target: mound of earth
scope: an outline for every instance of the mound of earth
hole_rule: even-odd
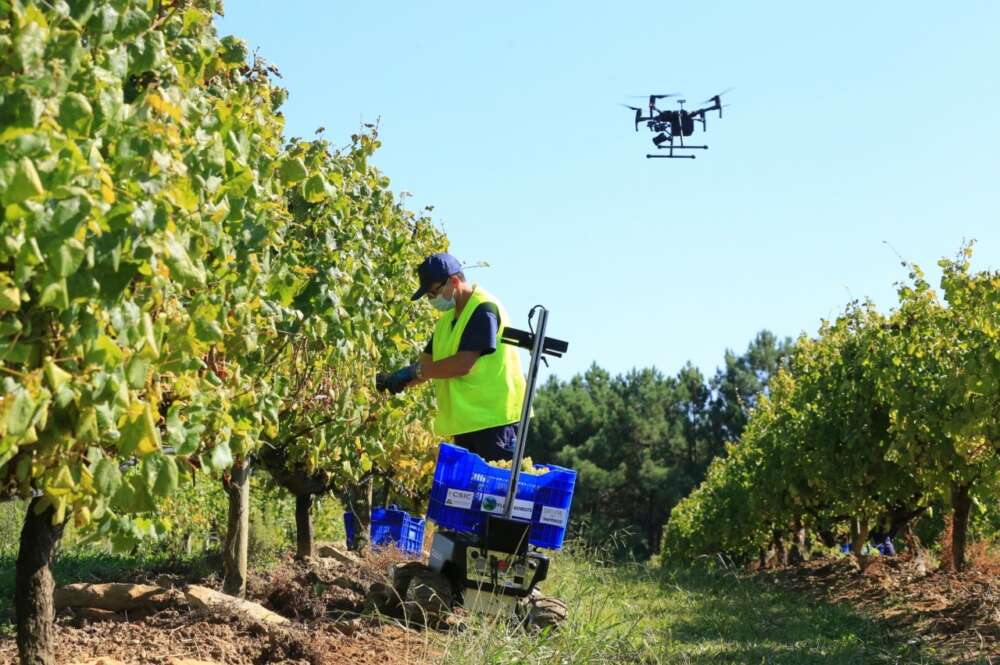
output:
[[[56,612],[56,656],[58,665],[119,665],[123,664],[184,665],[253,665],[279,663],[302,665],[330,665],[343,663],[403,665],[431,662],[436,655],[424,632],[364,612],[365,595],[373,583],[388,584],[387,571],[400,555],[382,551],[362,559],[328,546],[320,551],[330,555],[303,561],[286,558],[268,572],[250,574],[246,598],[290,620],[287,624],[258,620],[232,606],[207,606],[184,592],[200,588],[220,590],[219,579],[189,579],[176,575],[153,575],[140,581],[163,589],[155,606],[118,611],[81,607],[64,607]],[[16,642],[10,637],[0,639],[0,662],[17,662]],[[164,593],[173,599],[166,608],[161,600]]]
[[[986,566],[957,573],[945,570],[928,571],[921,562],[899,557],[874,559],[862,574],[851,557],[813,559],[798,566],[759,573],[763,579],[826,601],[849,604],[866,615],[877,619],[931,648],[949,663],[980,662],[984,657],[995,661],[1000,657],[1000,577]]]

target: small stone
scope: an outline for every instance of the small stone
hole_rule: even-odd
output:
[[[366,591],[363,584],[354,579],[342,575],[335,578],[332,582],[333,585],[352,591],[361,595],[365,595]]]
[[[358,618],[354,618],[356,619],[344,620],[333,623],[332,627],[345,636],[351,636],[358,632],[362,627],[362,621]]]
[[[77,623],[81,624],[85,622],[116,621],[123,621],[124,617],[119,613],[109,610],[97,608],[81,607],[74,608],[73,612]]]
[[[399,600],[398,596],[392,588],[382,583],[374,583],[369,590],[364,599],[363,606],[363,612],[367,614],[394,614],[398,608]]]
[[[247,615],[253,619],[267,623],[275,623],[279,624],[288,623],[289,619],[265,608],[257,603],[238,598],[198,585],[190,585],[186,591],[185,595],[189,603],[197,609],[216,609],[220,608],[229,609]]]
[[[355,566],[360,566],[363,562],[357,555],[350,551],[344,550],[330,544],[325,543],[317,546],[316,551],[319,558],[332,558],[344,564]]]

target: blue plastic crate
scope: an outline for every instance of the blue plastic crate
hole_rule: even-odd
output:
[[[399,550],[405,553],[418,555],[422,554],[425,519],[412,516],[393,505],[385,508],[379,507],[373,508],[371,514],[371,526],[370,530],[372,546],[377,547],[395,544]]]
[[[345,512],[343,516],[344,518],[344,522],[346,538],[345,539],[348,550],[353,549],[354,543],[354,523],[353,514],[350,512]]]
[[[443,528],[469,532],[479,532],[488,513],[502,514],[511,474],[510,470],[490,466],[479,456],[463,448],[442,442],[439,450],[427,516]],[[529,542],[538,547],[560,550],[564,540],[576,477],[576,471],[553,465],[535,465],[548,467],[549,471],[541,475],[520,474],[512,517],[531,523]]]
[[[401,551],[408,554],[422,554],[425,519],[412,516],[393,505],[386,508],[377,507],[372,509],[369,532],[372,547],[380,547],[394,545]],[[344,512],[344,519],[347,548],[352,549],[354,544],[355,524],[354,515],[350,512]]]

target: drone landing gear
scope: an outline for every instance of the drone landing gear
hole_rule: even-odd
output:
[[[709,149],[707,145],[698,146],[694,145],[681,145],[677,146],[672,145],[668,146],[657,146],[663,150],[668,150],[669,154],[647,154],[646,158],[683,159],[695,159],[696,155],[674,154],[674,150],[693,150],[698,149],[705,150]]]
[[[678,158],[695,159],[695,155],[689,155],[683,154],[675,155],[673,151],[692,150],[700,149],[705,150],[709,149],[707,145],[685,145],[683,140],[684,134],[669,134],[665,132],[661,132],[651,140],[657,149],[670,151],[666,155],[660,154],[647,154],[647,158],[665,158],[674,159]]]
[[[647,154],[646,157],[649,158],[678,159],[694,159],[697,157],[694,155],[663,155]]]

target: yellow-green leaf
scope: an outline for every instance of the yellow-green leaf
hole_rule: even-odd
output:
[[[65,382],[71,378],[70,374],[58,366],[51,357],[46,357],[44,364],[44,373],[48,384],[53,393],[57,392],[61,388]]]
[[[36,196],[41,196],[45,191],[34,164],[30,158],[22,157],[17,163],[14,175],[3,194],[3,200],[5,204],[15,204]]]

